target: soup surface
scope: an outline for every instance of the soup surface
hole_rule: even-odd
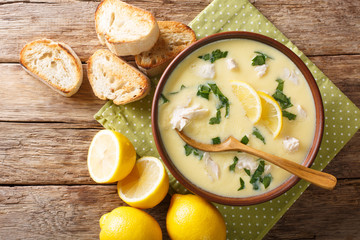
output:
[[[273,189],[280,185],[291,176],[289,173],[261,159],[242,152],[205,153],[186,145],[176,133],[175,128],[181,129],[190,137],[200,142],[216,144],[232,136],[255,148],[299,163],[303,162],[307,155],[313,141],[315,128],[315,107],[310,89],[304,77],[293,62],[281,52],[265,44],[256,41],[243,39],[234,39],[218,41],[207,45],[195,51],[182,61],[172,73],[163,89],[162,96],[159,102],[159,127],[162,141],[171,160],[182,174],[194,184],[205,190],[219,195],[233,197],[246,197],[260,194]],[[253,107],[257,111],[259,106],[257,102],[247,102],[251,97],[239,98],[239,93],[234,90],[239,85],[245,87],[250,87],[250,93],[260,96],[266,95],[271,101],[276,103],[283,115],[280,122],[275,122],[273,130],[265,121],[264,115],[267,111],[267,107],[260,104],[263,114],[259,120],[251,112]]]

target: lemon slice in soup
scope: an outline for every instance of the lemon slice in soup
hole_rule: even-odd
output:
[[[262,107],[260,98],[255,89],[254,89],[248,84],[244,82],[240,81],[232,81],[231,83],[233,92],[242,104],[247,116],[253,123],[257,123],[260,119],[261,117]]]
[[[262,110],[260,123],[264,125],[273,135],[275,139],[279,134],[282,128],[282,112],[280,107],[276,100],[274,98],[267,94],[259,91],[258,94],[261,98]]]

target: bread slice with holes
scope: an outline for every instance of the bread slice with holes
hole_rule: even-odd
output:
[[[121,105],[135,101],[140,99],[147,95],[150,89],[150,80],[142,73],[137,69],[109,51],[104,49],[99,49],[89,59],[87,63],[88,65],[88,78],[94,93],[97,97],[103,100],[113,100],[114,104]]]
[[[101,44],[105,45],[115,54],[119,56],[135,55],[152,48],[158,39],[159,33],[159,29],[156,21],[153,15],[147,11],[128,4],[119,0],[105,0],[99,4],[95,13],[95,22],[97,35]]]
[[[186,25],[179,22],[171,21],[157,21],[160,29],[160,35],[157,42],[151,50],[147,51],[135,56],[135,60],[138,67],[145,73],[149,76],[155,76],[161,74],[165,69],[170,62],[183,50],[197,40],[194,32],[191,28]]]
[[[20,63],[25,70],[31,75],[40,80],[57,92],[64,96],[69,97],[76,93],[82,83],[83,77],[83,71],[80,59],[72,49],[67,44],[46,39],[40,39],[29,43],[24,46],[20,53]]]

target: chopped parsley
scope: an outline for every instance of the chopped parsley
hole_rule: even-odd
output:
[[[244,144],[245,145],[247,145],[249,141],[249,138],[245,135],[244,135],[240,142]]]
[[[254,127],[253,130],[252,134],[257,138],[263,142],[265,145],[266,143],[265,138],[263,137],[258,128]]]
[[[261,52],[255,51],[256,55],[257,54],[252,60],[252,66],[255,66],[264,65],[266,61],[267,58],[272,59],[272,58],[265,54]]]
[[[285,117],[289,119],[290,120],[295,120],[296,119],[296,115],[285,110],[282,110],[282,114],[284,118]]]
[[[260,182],[264,185],[265,189],[269,186],[272,180],[272,176],[273,175],[269,174],[267,175],[263,178],[260,179]]]
[[[216,138],[212,138],[212,144],[220,144],[221,142],[220,137],[214,137]]]
[[[291,101],[290,97],[288,97],[281,91],[277,89],[276,89],[275,93],[272,95],[275,100],[279,103],[281,108],[284,109],[288,108],[294,105],[291,102]]]
[[[240,177],[240,186],[237,191],[239,191],[245,188],[245,184],[243,179]]]
[[[185,155],[188,156],[192,153],[196,156],[201,160],[203,156],[203,152],[187,144],[185,144],[184,147],[185,151]]]
[[[169,102],[169,100],[162,94],[160,94],[160,97],[162,100],[163,101],[162,104]]]
[[[217,96],[220,102],[220,103],[217,107],[218,110],[224,107],[226,108],[226,110],[225,117],[228,118],[229,116],[229,101],[227,97],[223,94],[215,83],[208,83],[209,86],[213,92],[215,96]]]
[[[296,119],[296,115],[287,111],[284,110],[294,105],[291,102],[290,97],[287,97],[283,92],[284,85],[284,81],[281,79],[277,79],[278,85],[276,89],[274,94],[272,95],[274,98],[279,104],[282,110],[283,117],[285,117],[289,119],[290,120],[294,120]]]
[[[226,58],[228,53],[228,51],[225,51],[223,52],[219,49],[213,50],[211,54],[208,53],[204,55],[200,56],[197,57],[200,59],[202,59],[206,61],[211,61],[209,62],[213,63],[217,60],[222,58]]]
[[[229,171],[235,171],[235,169],[236,165],[239,160],[236,156],[235,156],[233,160],[233,162],[229,167]]]
[[[265,161],[263,160],[261,160],[257,168],[252,176],[251,175],[250,183],[252,183],[252,184],[256,182],[261,179],[260,178],[261,176],[264,172]]]
[[[278,85],[276,89],[280,91],[283,91],[284,85],[284,80],[283,80],[279,78],[279,79],[276,80],[277,83],[278,81]]]
[[[218,109],[215,117],[210,118],[209,123],[209,124],[213,125],[215,124],[219,124],[221,120],[221,113],[220,109]]]
[[[181,85],[180,90],[179,90],[175,92],[171,92],[168,94],[177,94],[178,93],[185,88],[187,87],[183,85]]]
[[[200,96],[206,99],[209,99],[209,95],[211,91],[211,88],[209,86],[203,85],[199,85],[198,88],[197,96]]]
[[[245,173],[249,176],[251,175],[251,173],[249,169],[244,168]]]

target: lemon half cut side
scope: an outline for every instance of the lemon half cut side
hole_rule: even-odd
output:
[[[154,157],[145,156],[137,160],[135,166],[131,172],[127,177],[120,181],[119,181],[117,186],[119,195],[122,200],[131,206],[144,209],[151,208],[155,206],[161,202],[167,194],[169,187],[169,179],[164,166],[162,162],[158,159]]]
[[[90,175],[93,180],[98,183],[109,183],[116,182],[126,177],[131,171],[134,166],[136,159],[136,153],[134,148],[130,141],[123,135],[117,132],[109,130],[100,130],[94,137],[91,143],[89,148],[87,162]]]

